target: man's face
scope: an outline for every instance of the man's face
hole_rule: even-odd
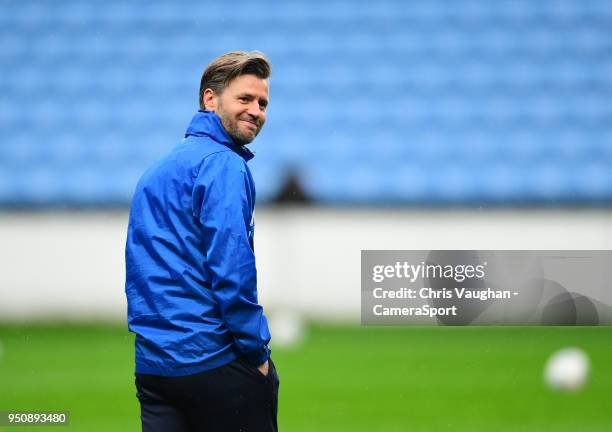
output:
[[[266,117],[266,108],[268,104],[268,81],[254,75],[249,74],[238,76],[229,83],[220,96],[216,95],[211,91],[207,90],[204,95],[205,105],[208,110],[215,111],[220,118],[225,129],[234,141],[241,145],[247,144],[253,141],[265,123]]]

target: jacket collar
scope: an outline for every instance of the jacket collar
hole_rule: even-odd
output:
[[[228,134],[223,126],[219,117],[215,112],[203,110],[199,110],[192,119],[185,134],[185,137],[192,136],[207,136],[215,141],[228,147],[240,155],[247,161],[254,157],[254,153],[244,146],[241,146],[234,142]]]

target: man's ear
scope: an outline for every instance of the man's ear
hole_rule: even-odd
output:
[[[204,91],[202,98],[203,98],[203,104],[206,110],[209,111],[216,111],[217,107],[218,97],[212,89],[208,88]]]

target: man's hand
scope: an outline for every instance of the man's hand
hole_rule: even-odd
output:
[[[261,365],[257,367],[260,372],[265,376],[267,376],[269,371],[269,363],[267,359],[266,362]]]

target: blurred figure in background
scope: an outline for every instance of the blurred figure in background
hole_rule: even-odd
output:
[[[143,431],[277,431],[278,376],[268,346],[270,335],[266,318],[257,298],[257,280],[253,245],[255,192],[253,180],[247,163],[254,154],[244,146],[254,140],[265,123],[268,100],[268,80],[271,70],[268,60],[260,52],[230,52],[214,60],[202,74],[199,98],[200,109],[192,119],[183,141],[146,171],[136,188],[131,207],[126,248],[126,288],[129,330],[135,333],[136,381]]]

